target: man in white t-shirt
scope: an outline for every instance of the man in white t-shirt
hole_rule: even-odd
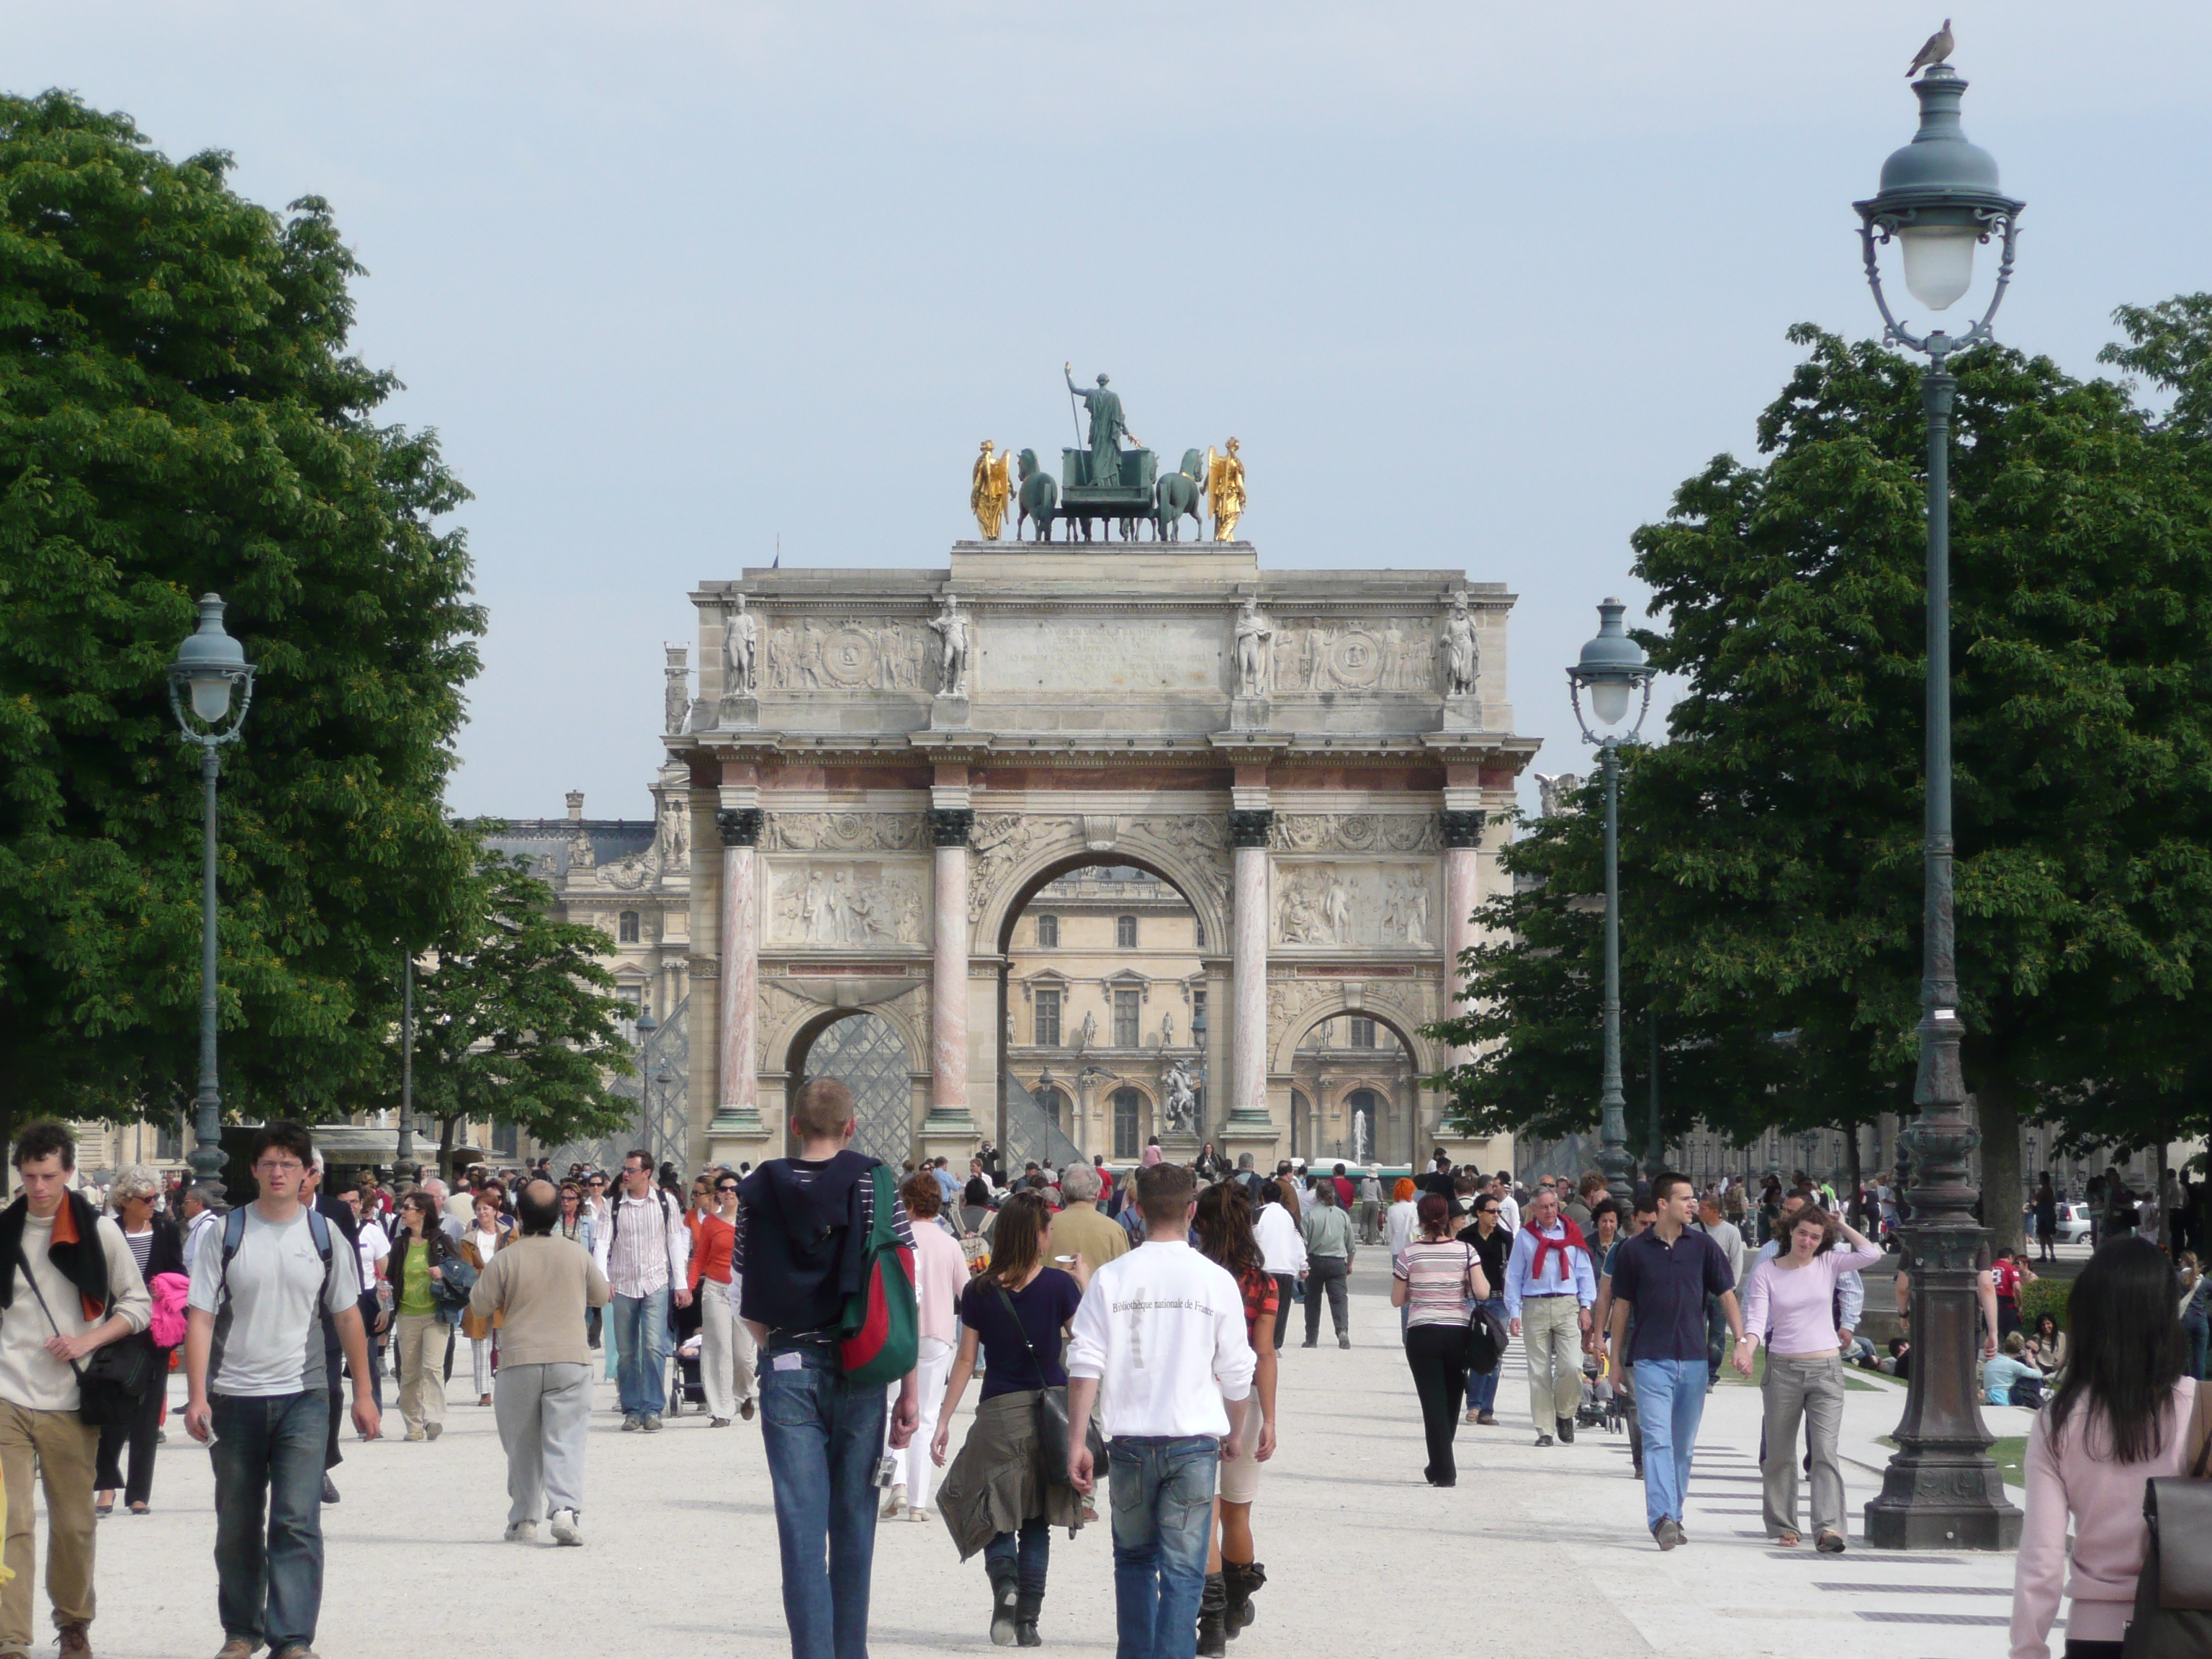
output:
[[[203,1241],[191,1272],[186,1345],[186,1431],[198,1441],[214,1441],[220,1613],[226,1638],[216,1659],[249,1659],[265,1641],[273,1659],[311,1659],[324,1577],[320,1507],[331,1401],[320,1315],[330,1314],[352,1373],[352,1421],[364,1437],[375,1438],[380,1422],[370,1387],[367,1338],[359,1308],[359,1261],[341,1231],[301,1202],[302,1180],[314,1155],[307,1131],[298,1124],[275,1121],[257,1133],[249,1164],[260,1195]]]

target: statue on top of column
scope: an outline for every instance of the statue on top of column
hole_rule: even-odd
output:
[[[1257,597],[1247,594],[1235,627],[1237,679],[1236,696],[1241,698],[1255,698],[1266,696],[1268,647],[1274,633],[1269,620],[1259,611]]]
[[[959,611],[957,595],[948,592],[943,597],[943,610],[927,624],[939,641],[939,667],[937,696],[953,697],[966,696],[969,657],[968,618]]]
[[[731,608],[726,611],[723,648],[726,695],[752,695],[757,690],[757,622],[746,610],[743,592],[732,593]]]
[[[1467,595],[1462,589],[1451,594],[1452,609],[1443,624],[1440,642],[1445,659],[1447,695],[1452,696],[1473,696],[1480,672],[1480,650],[1474,622],[1469,613]]]

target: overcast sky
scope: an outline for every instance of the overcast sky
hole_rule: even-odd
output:
[[[960,3],[248,0],[4,4],[11,87],[69,86],[99,106],[129,111],[167,154],[230,149],[239,190],[270,205],[321,193],[363,261],[357,349],[407,382],[390,415],[434,428],[476,500],[463,513],[491,623],[452,801],[462,811],[550,817],[580,786],[595,816],[644,816],[661,710],[660,644],[692,637],[688,588],[782,553],[786,565],[929,566],[967,532],[967,469],[982,436],[1048,453],[1072,437],[1060,363],[1112,374],[1134,428],[1164,452],[1241,438],[1252,501],[1243,525],[1267,567],[1455,567],[1516,590],[1511,681],[1519,729],[1545,739],[1540,769],[1585,770],[1559,671],[1595,626],[1595,602],[1629,583],[1627,535],[1717,452],[1748,453],[1755,416],[1789,370],[1791,322],[1871,333],[1850,207],[1916,123],[1904,67],[1942,17],[1931,4],[1653,3]],[[1967,128],[2029,206],[2001,337],[2091,374],[2114,306],[2212,286],[2203,159],[2212,149],[2212,9],[2199,4],[2014,1],[1955,16]]]

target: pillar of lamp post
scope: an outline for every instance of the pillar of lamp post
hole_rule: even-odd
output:
[[[198,628],[181,645],[169,671],[169,697],[184,738],[201,749],[203,791],[203,925],[199,1071],[196,1098],[195,1147],[188,1158],[196,1182],[222,1194],[224,1158],[220,1143],[221,1111],[218,1069],[217,797],[221,747],[238,739],[251,704],[254,672],[240,645],[223,629],[224,601],[210,592],[200,599]]]
[[[654,1078],[647,1066],[651,1037],[659,1026],[647,1006],[642,1010],[635,1024],[636,1037],[641,1091],[640,1146],[651,1151],[650,1128],[653,1117],[651,1091]]]
[[[2021,203],[2001,193],[1995,160],[1965,139],[1959,114],[1966,82],[1940,61],[1913,83],[1921,119],[1913,140],[1887,158],[1877,196],[1858,204],[1866,273],[1885,325],[1885,341],[1927,356],[1922,394],[1927,424],[1927,630],[1923,955],[1915,1119],[1899,1137],[1900,1160],[1912,1166],[1911,1220],[1904,1230],[1910,1259],[1913,1352],[1906,1404],[1881,1494],[1865,1506],[1865,1536],[1875,1547],[2009,1549],[2018,1545],[2023,1517],[2006,1499],[1978,1404],[1976,1279],[1989,1234],[1975,1222],[1968,1160],[1979,1136],[1967,1110],[1954,949],[1949,643],[1948,609],[1949,422],[1957,382],[1947,367],[1954,354],[1993,338],[1991,323],[2011,278]],[[1876,250],[1893,240],[1902,246],[1904,282],[1916,301],[1939,313],[1964,296],[1972,280],[1974,249],[1994,235],[2002,237],[1999,266],[1987,310],[1961,334],[1915,334],[1894,318],[1883,290]]]
[[[1604,923],[1603,1055],[1600,1103],[1601,1148],[1596,1159],[1613,1197],[1626,1214],[1633,1200],[1632,1158],[1627,1149],[1620,1045],[1618,826],[1619,750],[1623,744],[1635,741],[1649,708],[1652,673],[1641,648],[1626,635],[1622,621],[1626,606],[1610,597],[1600,605],[1601,629],[1583,648],[1577,663],[1567,670],[1572,707],[1585,740],[1599,747],[1605,782],[1604,846],[1606,893]],[[1619,726],[1638,691],[1642,695],[1634,720],[1625,732],[1595,732],[1583,714],[1582,692],[1589,692],[1591,713],[1601,728]]]
[[[401,1092],[394,1176],[398,1175],[398,1167],[413,1162],[413,1137],[412,1076],[414,963],[412,951],[403,951],[402,1066]]]

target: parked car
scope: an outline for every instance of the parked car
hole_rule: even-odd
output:
[[[2059,1242],[2069,1243],[2087,1243],[2090,1240],[2092,1227],[2090,1206],[2084,1200],[2061,1199],[2057,1204],[2057,1235]],[[2033,1237],[2033,1206],[2031,1203],[2023,1209],[2029,1237]]]

